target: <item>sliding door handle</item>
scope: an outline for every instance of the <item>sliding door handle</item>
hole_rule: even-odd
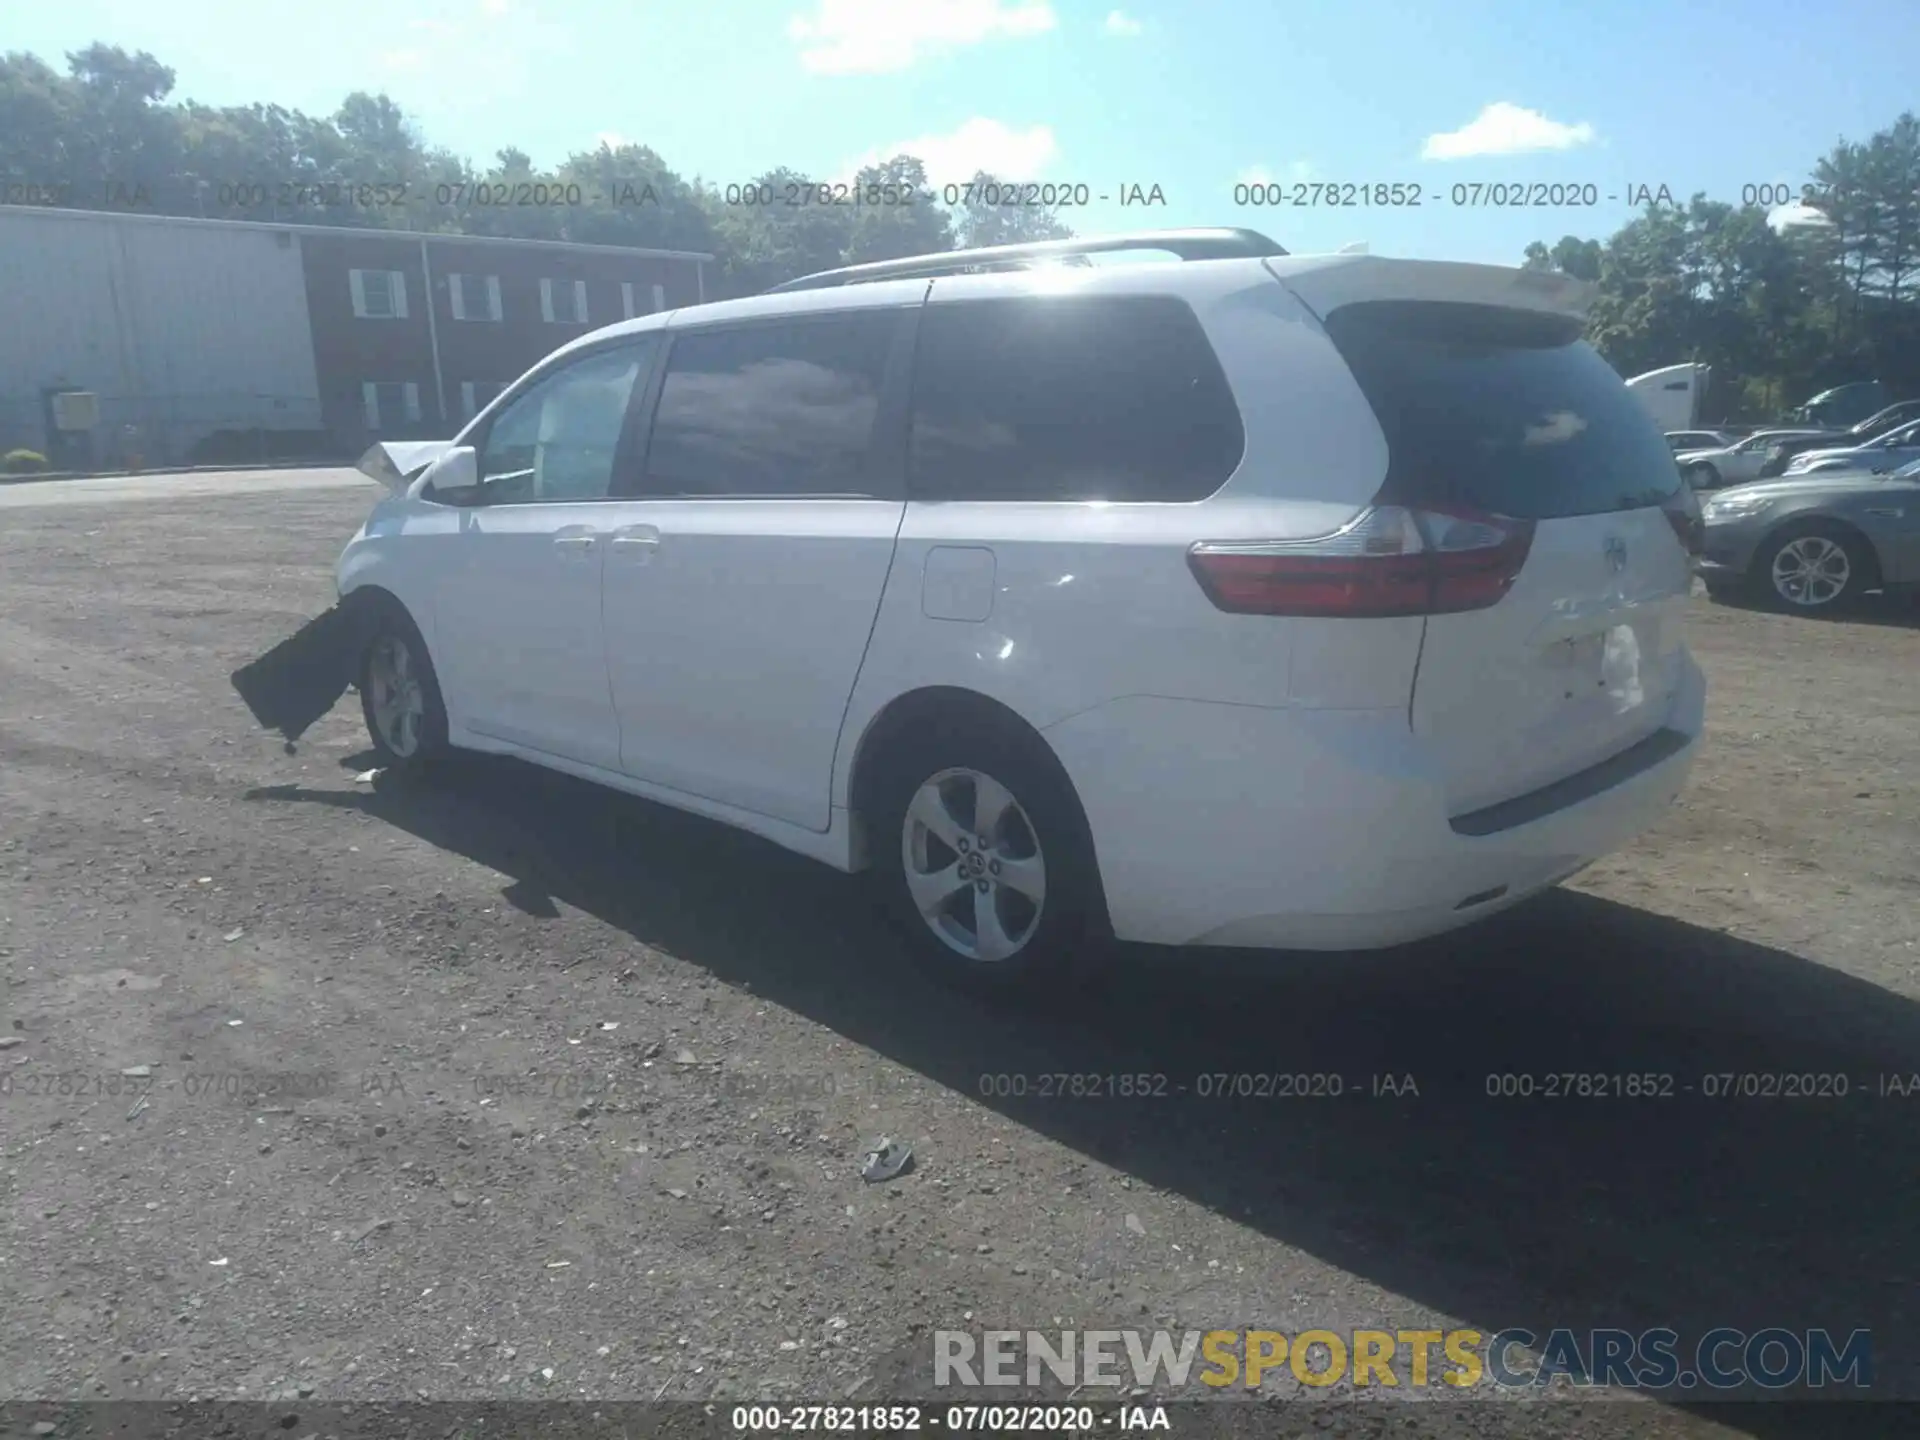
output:
[[[634,525],[615,531],[611,540],[611,549],[614,556],[632,564],[648,564],[659,546],[661,537],[658,528],[650,525]]]

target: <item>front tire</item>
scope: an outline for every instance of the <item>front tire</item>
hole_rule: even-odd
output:
[[[1091,921],[1097,889],[1092,852],[1078,803],[1050,756],[1036,755],[1034,742],[1003,735],[980,733],[927,737],[893,757],[876,789],[871,818],[882,902],[923,964],[951,983],[976,992],[999,993],[1055,986],[1078,975],[1093,939]]]
[[[1816,522],[1790,527],[1765,545],[1756,562],[1757,577],[1769,601],[1779,608],[1798,613],[1831,613],[1845,608],[1876,583],[1874,559],[1858,536],[1840,527]]]
[[[401,772],[419,772],[444,755],[448,748],[448,722],[440,687],[425,643],[410,616],[396,602],[382,603],[369,623],[367,641],[358,670],[358,684],[367,731],[384,768]]]
[[[1720,475],[1716,468],[1708,463],[1697,463],[1688,467],[1684,476],[1695,491],[1717,489],[1720,485]]]

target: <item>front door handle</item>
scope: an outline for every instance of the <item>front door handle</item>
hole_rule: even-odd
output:
[[[564,561],[582,563],[590,561],[598,541],[598,536],[590,530],[580,529],[571,529],[555,535],[551,541],[557,556]]]

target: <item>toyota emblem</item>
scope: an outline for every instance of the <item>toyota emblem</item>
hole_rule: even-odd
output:
[[[1627,548],[1623,540],[1616,536],[1609,536],[1605,542],[1604,552],[1611,570],[1615,575],[1625,571],[1628,561]]]

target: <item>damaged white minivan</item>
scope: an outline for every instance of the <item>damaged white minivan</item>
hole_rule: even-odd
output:
[[[625,321],[566,345],[505,392],[448,444],[377,446],[363,465],[391,486],[337,564],[340,596],[368,622],[358,680],[370,733],[388,765],[414,766],[451,747],[508,754],[738,826],[845,870],[868,870],[924,955],[963,980],[995,987],[1053,974],[1094,934],[1162,944],[1344,949],[1387,946],[1464,925],[1545,889],[1659,821],[1684,784],[1701,733],[1705,682],[1681,638],[1698,513],[1659,430],[1582,335],[1585,288],[1557,274],[1357,255],[1293,256],[1253,231],[1174,231],[919,257],[810,276],[768,294]]]

